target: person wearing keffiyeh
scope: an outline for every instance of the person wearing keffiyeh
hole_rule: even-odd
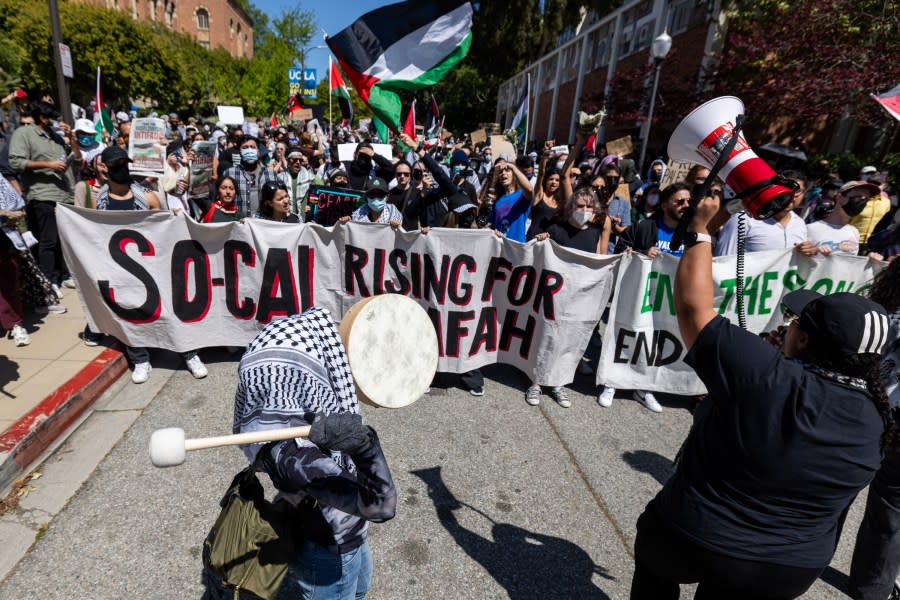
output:
[[[313,307],[303,313],[274,321],[259,332],[241,359],[235,401],[233,431],[239,433],[312,425],[309,439],[300,438],[273,444],[260,462],[282,498],[296,506],[304,539],[302,549],[292,564],[279,597],[364,598],[371,582],[372,562],[367,540],[367,522],[383,522],[393,518],[396,506],[396,490],[375,430],[362,424],[355,387],[341,338],[328,310]],[[249,461],[254,461],[264,444],[241,446]]]

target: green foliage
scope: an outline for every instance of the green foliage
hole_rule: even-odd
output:
[[[456,132],[469,132],[481,122],[492,122],[495,117],[497,92],[501,83],[532,62],[556,47],[558,38],[563,31],[578,24],[583,10],[593,9],[602,15],[622,4],[621,0],[508,0],[504,2],[474,1],[473,42],[468,57],[435,87],[435,93],[447,118],[446,128]]]
[[[283,12],[271,25],[271,30],[264,33],[260,43],[254,48],[254,56],[246,73],[239,83],[238,90],[239,94],[246,99],[245,110],[251,114],[263,116],[282,112],[286,105],[289,93],[287,79],[288,69],[294,65],[303,63],[303,48],[311,41],[315,26],[313,13],[296,9]]]
[[[86,106],[94,96],[96,67],[102,67],[104,100],[113,107],[129,106],[133,100],[143,100],[164,110],[211,113],[217,103],[243,101],[235,92],[237,82],[248,68],[248,61],[231,57],[224,49],[208,51],[189,36],[174,33],[160,25],[149,25],[132,19],[130,14],[85,4],[63,3],[59,7],[62,36],[72,50],[73,69],[77,76],[69,82],[73,102]],[[47,4],[15,0],[0,0],[0,22],[8,33],[4,41],[15,51],[5,54],[0,43],[0,60],[11,75],[21,77],[28,88],[55,89],[55,72]]]

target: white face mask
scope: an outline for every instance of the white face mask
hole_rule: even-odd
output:
[[[593,210],[576,210],[572,215],[571,220],[580,227],[582,227],[589,223],[592,219],[594,215]]]

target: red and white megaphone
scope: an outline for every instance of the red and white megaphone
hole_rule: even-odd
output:
[[[732,96],[724,96],[709,101],[696,108],[677,126],[668,143],[668,154],[671,159],[679,162],[700,163],[712,169],[732,136],[737,116],[744,114],[744,104],[740,99]],[[793,195],[792,183],[777,175],[773,169],[754,153],[740,131],[737,142],[718,174],[741,200],[744,207],[755,219],[766,219],[790,205]]]

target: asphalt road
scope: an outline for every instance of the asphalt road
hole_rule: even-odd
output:
[[[662,397],[665,412],[657,416],[630,399],[617,399],[609,410],[597,406],[591,381],[580,376],[572,387],[573,407],[564,410],[547,397],[534,409],[523,402],[526,379],[513,369],[499,365],[486,370],[486,396],[476,399],[458,388],[438,389],[408,408],[392,411],[364,407],[364,416],[379,432],[400,494],[396,519],[369,529],[376,569],[370,599],[497,598],[627,598],[632,572],[632,552],[637,517],[671,472],[671,462],[692,421],[686,400]],[[237,447],[193,452],[183,466],[160,470],[150,465],[146,448],[152,430],[179,425],[191,438],[230,433],[237,358],[222,352],[204,352],[211,376],[197,382],[172,355],[155,355],[151,382],[137,387],[125,378],[110,390],[75,434],[48,459],[18,513],[0,518],[0,532],[14,531],[31,547],[0,585],[0,599],[47,599],[200,598],[202,594],[200,547],[218,509],[217,502],[244,460]],[[853,506],[833,565],[805,598],[841,598],[865,495]],[[15,536],[6,540],[7,554],[14,546]]]

